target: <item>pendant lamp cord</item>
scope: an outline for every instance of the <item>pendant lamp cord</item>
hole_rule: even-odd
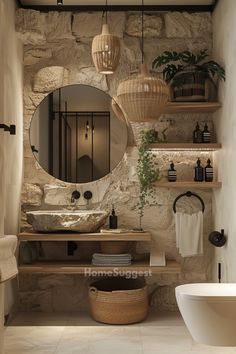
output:
[[[106,22],[107,25],[107,0],[106,1],[106,8],[105,15],[106,17],[105,16]]]
[[[141,23],[141,47],[142,61],[142,65],[144,61],[144,0],[142,0],[142,8]]]
[[[102,15],[102,19],[103,19],[105,15],[105,22],[107,25],[108,19],[107,9],[108,3],[107,5],[107,0],[106,0],[105,5],[105,9],[103,11]]]

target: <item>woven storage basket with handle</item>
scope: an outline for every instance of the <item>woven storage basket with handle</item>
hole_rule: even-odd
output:
[[[93,283],[89,288],[89,299],[91,316],[97,321],[109,324],[129,324],[139,322],[146,318],[148,311],[148,294],[147,287],[144,281],[137,279],[113,278],[107,278]]]

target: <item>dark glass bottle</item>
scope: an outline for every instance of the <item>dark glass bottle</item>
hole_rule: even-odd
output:
[[[208,125],[206,124],[205,123],[204,129],[202,133],[202,142],[205,143],[210,143],[211,141],[211,134],[208,129]]]
[[[195,174],[194,181],[199,182],[205,181],[204,180],[204,170],[202,166],[201,167],[201,162],[199,158],[198,158],[196,167],[195,168]]]
[[[111,214],[109,218],[109,225],[110,229],[117,229],[117,217],[115,213],[114,206],[112,206],[112,210]]]
[[[211,161],[209,158],[207,161],[207,164],[205,168],[205,181],[208,182],[212,182],[213,180],[213,167],[211,165]]]
[[[200,129],[199,123],[197,123],[197,124],[194,131],[193,132],[193,143],[202,143],[202,131]]]
[[[168,181],[171,182],[175,182],[177,178],[177,174],[173,161],[172,161],[170,165],[170,167],[168,171]]]

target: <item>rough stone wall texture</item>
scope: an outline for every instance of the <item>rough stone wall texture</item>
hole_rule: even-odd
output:
[[[25,216],[26,210],[63,208],[69,206],[71,193],[76,188],[83,193],[84,185],[73,185],[57,180],[42,170],[32,155],[29,139],[30,120],[37,106],[49,92],[63,85],[79,83],[91,85],[104,90],[112,96],[116,91],[119,80],[126,78],[131,70],[135,69],[141,60],[140,37],[140,17],[134,13],[110,13],[109,18],[113,30],[121,39],[121,58],[119,67],[114,75],[106,77],[96,73],[91,57],[91,42],[94,35],[100,32],[101,24],[101,13],[62,13],[52,12],[47,14],[29,10],[19,9],[17,13],[16,29],[24,43],[24,62],[25,66],[24,89],[24,184],[22,192],[22,229],[29,228]],[[165,251],[167,258],[179,261],[182,267],[181,275],[157,275],[147,279],[152,295],[152,304],[160,309],[176,310],[174,295],[174,286],[184,282],[195,282],[208,280],[211,272],[211,248],[207,242],[207,235],[212,229],[211,191],[195,190],[203,198],[206,205],[204,220],[204,255],[182,259],[176,248],[172,206],[174,199],[181,191],[172,189],[155,189],[158,203],[149,207],[145,212],[143,227],[153,234],[152,244],[138,244],[138,251],[146,251],[155,246]],[[208,48],[210,54],[212,46],[211,29],[211,14],[193,13],[177,13],[145,14],[145,57],[149,67],[154,57],[166,50],[195,50]],[[87,284],[92,280],[74,275],[20,275],[20,309],[42,311],[74,311],[82,309],[87,306]],[[133,208],[138,198],[138,184],[135,170],[137,161],[137,147],[129,147],[122,161],[110,175],[99,181],[86,185],[86,189],[92,190],[94,195],[94,208],[110,210],[111,204],[115,204],[121,227],[138,227],[138,214]],[[170,142],[182,141],[191,142],[192,132],[197,120],[202,124],[207,121],[213,130],[212,115],[195,114],[162,115],[159,123],[131,124],[137,141],[141,129],[154,127],[161,131],[168,127],[167,137]],[[193,153],[175,153],[169,154],[155,153],[164,180],[171,159],[176,163],[179,178],[192,178],[192,169],[199,154]],[[66,244],[62,242],[59,246],[52,243],[43,244],[45,257],[50,258],[66,259]],[[82,243],[75,255],[76,259],[89,256],[97,249],[97,245],[90,243]],[[188,210],[197,210],[197,202],[193,199],[182,201],[182,207]],[[209,155],[201,153],[201,157],[204,162]]]

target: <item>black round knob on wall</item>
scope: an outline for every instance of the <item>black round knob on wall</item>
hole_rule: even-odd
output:
[[[214,231],[210,233],[208,238],[211,244],[212,244],[217,247],[221,247],[225,245],[226,241],[226,238],[224,234],[224,230],[222,228],[221,232],[217,231]]]
[[[85,196],[83,197],[87,200],[93,199],[92,198],[93,195],[91,191],[85,191],[83,196]]]

